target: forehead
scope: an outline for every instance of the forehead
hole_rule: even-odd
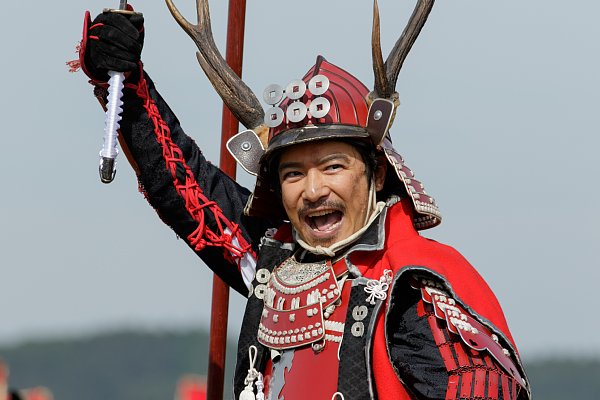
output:
[[[311,162],[318,162],[323,159],[334,155],[338,155],[341,157],[345,157],[363,162],[359,153],[355,147],[345,142],[337,141],[313,141],[315,142],[310,142],[294,145],[282,151],[279,160],[279,164],[292,162],[296,163]]]

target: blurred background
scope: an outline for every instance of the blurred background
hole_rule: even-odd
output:
[[[598,48],[600,2],[546,0],[487,2],[465,0],[437,2],[399,77],[397,88],[402,102],[392,132],[396,148],[437,201],[445,218],[441,226],[423,234],[456,247],[481,273],[499,298],[522,356],[529,369],[536,398],[552,399],[562,387],[599,388],[600,321],[592,312],[599,304],[595,286],[600,279],[599,259],[594,247],[599,245],[598,176],[600,59]],[[0,200],[0,356],[11,368],[10,382],[19,387],[48,385],[58,399],[83,398],[72,388],[86,377],[99,376],[83,367],[91,364],[111,373],[101,381],[103,398],[152,399],[160,392],[117,389],[117,377],[132,382],[141,365],[177,365],[167,380],[173,397],[176,378],[185,372],[201,373],[207,361],[203,334],[208,326],[212,276],[197,257],[156,216],[137,189],[135,176],[121,155],[116,179],[110,186],[99,183],[97,165],[105,118],[83,73],[69,74],[64,62],[75,58],[85,9],[95,15],[106,7],[118,7],[118,2],[61,0],[53,2],[10,2],[4,5],[0,27],[2,92],[0,107],[3,122],[2,193]],[[304,75],[319,53],[373,87],[370,46],[372,1],[248,0],[243,80],[259,95],[271,83],[285,84]],[[172,19],[163,1],[130,2],[145,15],[146,36],[143,60],[157,87],[210,160],[217,164],[222,103],[196,63],[194,44]],[[384,57],[399,36],[413,8],[414,1],[379,0]],[[224,53],[227,1],[211,1],[214,38]],[[231,293],[229,336],[234,343],[243,313],[244,297]],[[128,356],[135,343],[161,350],[167,358],[144,362],[145,347]],[[194,0],[178,0],[176,4],[189,20],[195,21]],[[82,384],[87,400],[102,391]],[[250,187],[254,183],[240,168],[239,181]],[[69,383],[53,384],[49,376],[64,376]],[[142,382],[158,382],[157,372]]]

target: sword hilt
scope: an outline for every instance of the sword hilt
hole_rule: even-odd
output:
[[[128,15],[141,14],[135,11],[131,11],[126,9],[123,10],[119,9],[105,8],[104,7],[103,12],[119,13],[120,14]]]
[[[110,80],[109,81],[108,97],[103,144],[102,150],[100,152],[99,173],[101,182],[108,184],[112,182],[116,174],[116,157],[118,153],[117,145],[118,131],[121,118],[122,108],[122,92],[124,77],[123,72],[109,71]],[[133,14],[133,11],[127,10],[127,0],[120,0],[119,8],[115,10],[113,9],[105,9],[104,12],[116,12],[124,14]]]

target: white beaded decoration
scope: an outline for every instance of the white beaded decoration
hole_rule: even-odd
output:
[[[253,344],[249,348],[249,354],[250,366],[246,377],[244,382],[246,386],[242,392],[240,393],[239,400],[257,400],[253,390],[253,384],[256,379],[259,378],[259,373],[255,368],[255,364],[257,356],[257,349]],[[264,399],[264,394],[262,398]]]

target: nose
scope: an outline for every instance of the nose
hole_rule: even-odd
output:
[[[317,169],[310,169],[307,173],[305,180],[305,186],[303,192],[303,198],[305,201],[313,203],[328,197],[330,193],[330,189],[323,174]]]

